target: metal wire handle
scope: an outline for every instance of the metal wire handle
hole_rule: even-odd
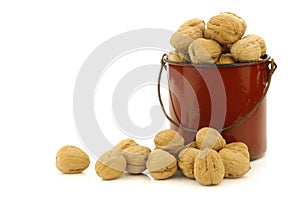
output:
[[[260,106],[265,98],[270,86],[271,81],[273,73],[274,73],[277,67],[276,63],[274,61],[272,58],[268,65],[271,64],[271,66],[269,74],[269,78],[266,84],[265,90],[262,96],[258,102],[256,104],[246,115],[236,122],[222,129],[218,130],[220,132],[226,131],[232,128],[234,128],[238,126],[244,122],[251,117]],[[166,66],[167,60],[167,54],[164,54],[161,59],[161,67],[159,72],[157,89],[159,102],[161,106],[163,112],[167,119],[173,124],[179,128],[183,130],[188,132],[197,133],[198,130],[192,129],[191,129],[180,124],[171,118],[166,111],[163,103],[161,97],[160,84],[161,86],[161,78],[163,70]]]

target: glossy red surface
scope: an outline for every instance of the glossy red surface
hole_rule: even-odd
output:
[[[219,130],[229,126],[241,119],[257,104],[263,95],[269,75],[269,60],[264,60],[259,62],[229,66],[195,66],[188,64],[182,64],[168,63],[168,73],[170,101],[170,115],[174,120],[191,129],[197,130],[203,127],[212,127]],[[222,136],[226,139],[227,143],[238,141],[244,142],[248,145],[252,160],[263,156],[266,150],[266,98],[252,116],[243,123],[238,126],[222,132]],[[178,130],[181,135],[185,138],[186,144],[195,139],[195,133],[190,132],[179,129],[175,125],[171,125],[172,129]]]

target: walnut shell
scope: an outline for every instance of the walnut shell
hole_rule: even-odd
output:
[[[221,53],[222,52],[221,47],[216,41],[209,39],[202,38],[198,38],[189,45],[188,51],[191,61],[196,64],[207,63],[214,63],[218,60]]]
[[[227,148],[229,149],[238,151],[244,155],[249,161],[250,159],[250,154],[248,148],[248,147],[245,143],[241,142],[231,142],[233,143],[225,144],[227,145],[223,148]]]
[[[217,41],[221,44],[228,44],[233,43],[239,40],[244,34],[246,30],[247,26],[244,20],[239,16],[233,13],[228,12],[224,12],[211,18],[207,24],[207,29],[205,32],[206,37],[213,39]]]
[[[197,33],[199,34],[203,33],[205,30],[205,23],[204,21],[197,18],[193,18],[191,19],[190,19],[184,22],[178,29],[178,31],[180,31],[184,30],[188,28],[193,28],[201,33]],[[194,39],[198,38],[199,35],[192,35]]]
[[[216,64],[233,64],[235,62],[231,54],[222,54]]]
[[[154,139],[154,142],[157,149],[161,149],[170,153],[175,156],[184,148],[184,140],[182,136],[180,136],[178,132],[174,130],[168,129],[164,130],[163,130],[157,133]]]
[[[225,139],[224,139],[218,131],[212,128],[206,127],[204,127],[199,130],[196,135],[196,142],[199,149],[201,149],[201,150],[206,148],[213,149],[217,151],[218,151],[224,147],[225,147],[226,143]]]
[[[134,175],[139,174],[140,174],[146,169],[145,165],[137,166],[139,165],[133,165],[127,164],[126,169],[128,172],[129,173]]]
[[[121,153],[121,151],[114,149],[109,151],[108,151],[101,156],[97,161],[95,165],[95,170],[98,176],[102,178],[104,180],[109,180],[119,178],[124,172],[126,168],[127,163],[125,158]]]
[[[116,145],[115,144],[115,148],[120,149],[118,150],[123,150],[129,147],[138,145],[133,139],[127,138],[129,139],[125,139],[121,141]]]
[[[196,141],[193,141],[188,144],[186,146],[185,144],[185,148],[198,148],[197,145]]]
[[[187,59],[188,60],[187,56],[188,58],[188,55],[187,55],[173,51],[170,51],[168,55],[168,60],[172,62],[184,63],[188,63]]]
[[[71,174],[80,173],[86,169],[89,166],[90,162],[89,157],[84,151],[77,147],[71,145],[67,145],[59,149],[59,150],[56,155],[56,165],[57,169],[63,173],[67,174]]]
[[[146,168],[146,163],[148,156],[151,151],[148,147],[145,147],[140,145],[137,145],[129,147],[122,151],[122,153],[125,157],[127,162],[127,166],[126,169],[129,173],[134,174],[138,174],[143,172]]]
[[[186,177],[194,179],[194,161],[196,156],[199,152],[201,150],[194,148],[186,148],[181,151],[180,152],[178,158],[178,166],[181,170],[182,172]]]
[[[170,42],[173,47],[179,52],[187,54],[186,53],[188,52],[188,48],[189,46],[193,41],[194,40],[198,38],[203,37],[203,33],[205,28],[205,22],[202,20],[195,18],[188,20],[182,24],[179,28],[173,35],[171,38]]]
[[[162,179],[166,179],[172,176],[176,173],[177,169],[177,161],[175,157],[166,151],[165,151],[158,149],[159,150],[155,150],[150,153],[147,161],[146,166],[151,176],[155,179],[161,180]]]
[[[267,48],[266,50],[266,45],[264,39],[258,35],[254,34],[249,34],[243,38],[251,38],[255,40],[257,42],[258,42],[261,48],[261,56],[264,56],[266,54]]]
[[[250,160],[239,151],[230,149],[229,148],[225,148],[219,151],[220,158],[221,157],[222,158],[225,169],[225,177],[228,178],[237,178],[241,177],[247,173],[251,168],[250,164]]]
[[[261,48],[259,43],[254,39],[250,37],[248,38],[244,38],[238,41],[232,45],[231,50],[230,50],[233,57],[236,62],[250,62],[257,61],[260,59],[261,55]]]
[[[225,171],[224,166],[222,160],[220,156],[215,150],[209,149],[204,149],[206,150],[202,150],[196,155],[194,163],[194,174],[196,181],[202,185],[215,185],[220,184],[224,177]]]
[[[206,28],[203,33],[203,38],[207,39],[211,39],[210,34],[210,30],[209,32]]]

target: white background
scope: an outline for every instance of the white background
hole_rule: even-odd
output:
[[[184,1],[89,1],[12,1],[0,2],[0,155],[1,186],[0,199],[30,198],[35,199],[93,199],[113,198],[148,199],[171,198],[202,199],[207,198],[238,199],[271,198],[300,199],[297,185],[299,178],[299,116],[300,107],[299,90],[299,30],[298,26],[300,15],[296,1],[261,1],[257,0],[245,1],[228,0]],[[248,25],[247,33],[256,33],[265,38],[269,54],[273,57],[278,65],[268,96],[268,150],[266,156],[252,163],[252,170],[243,178],[236,180],[224,180],[219,186],[205,187],[189,179],[178,177],[163,181],[154,181],[145,176],[130,176],[125,174],[122,178],[112,181],[102,181],[94,172],[95,159],[91,158],[91,166],[82,174],[70,176],[61,174],[55,167],[55,154],[60,147],[67,144],[73,144],[85,149],[77,134],[72,109],[74,85],[81,66],[89,54],[103,42],[120,33],[140,28],[161,28],[175,30],[181,23],[190,18],[197,17],[206,20],[222,11],[232,11],[243,17]],[[147,108],[144,108],[138,97],[134,98],[136,107],[130,107],[132,118],[148,118]],[[105,116],[110,122],[111,112],[96,113]],[[145,109],[145,115],[133,111]],[[146,64],[157,62],[151,58]],[[111,122],[112,131],[115,125]],[[125,137],[116,133],[119,138]],[[157,91],[153,89],[153,97]]]

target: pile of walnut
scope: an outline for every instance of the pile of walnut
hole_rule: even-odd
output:
[[[237,62],[254,62],[259,60],[266,55],[266,46],[264,40],[259,35],[251,34],[243,37],[247,27],[245,21],[239,16],[233,13],[228,12],[224,12],[210,18],[206,26],[204,21],[196,18],[191,19],[183,23],[173,35],[170,41],[171,45],[175,48],[175,51],[171,51],[168,56],[169,61],[182,63],[205,64],[231,64]]]
[[[204,127],[197,132],[195,141],[188,145],[184,145],[184,139],[176,131],[167,129],[159,132],[154,138],[155,148],[152,152],[149,148],[140,145],[131,139],[126,139],[121,141],[112,149],[100,156],[95,165],[96,174],[104,180],[109,180],[119,178],[126,171],[130,174],[141,174],[147,169],[153,178],[159,180],[170,178],[176,173],[179,168],[184,176],[195,180],[202,185],[217,185],[225,178],[239,178],[246,174],[250,169],[250,158],[247,146],[241,142],[236,142],[227,144],[219,132],[212,128]],[[64,173],[79,173],[86,169],[90,163],[87,155],[81,150],[72,146],[65,146],[57,152],[56,161],[57,168]]]

